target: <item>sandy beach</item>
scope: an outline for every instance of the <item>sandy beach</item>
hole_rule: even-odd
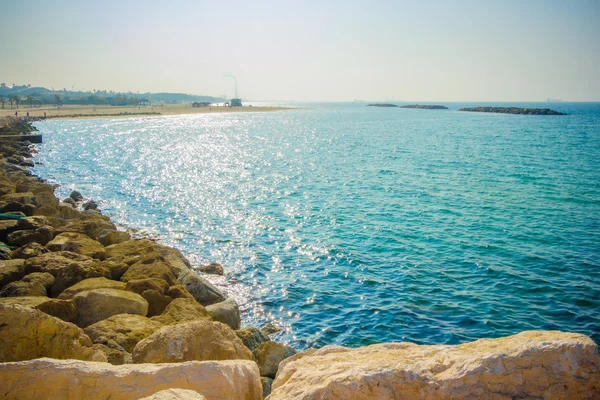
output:
[[[103,117],[128,117],[137,116],[168,115],[196,114],[215,113],[252,112],[266,112],[288,110],[292,108],[280,107],[256,107],[252,106],[234,107],[215,106],[207,107],[193,107],[187,103],[181,104],[173,104],[150,106],[99,106],[79,105],[55,106],[35,108],[30,108],[27,106],[21,106],[18,110],[15,108],[11,109],[5,106],[5,109],[0,109],[0,117],[9,116],[14,116],[17,111],[19,116],[26,116],[28,112],[30,117],[46,117],[54,119],[89,118]]]

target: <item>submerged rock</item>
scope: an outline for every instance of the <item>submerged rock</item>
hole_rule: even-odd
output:
[[[586,335],[553,331],[529,331],[508,337],[496,339],[484,339],[456,346],[443,345],[421,346],[411,343],[387,343],[352,349],[336,346],[326,346],[320,349],[309,349],[281,363],[269,400],[292,399],[343,399],[347,398],[366,399],[370,398],[387,399],[509,399],[513,398],[560,399],[596,399],[600,390],[600,362],[597,345]]]

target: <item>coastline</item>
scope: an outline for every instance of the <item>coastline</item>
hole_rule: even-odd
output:
[[[7,398],[62,398],[48,394],[70,387],[64,377],[80,377],[80,391],[91,390],[86,396],[101,397],[107,393],[115,398],[126,398],[126,387],[141,386],[136,398],[152,393],[156,379],[143,377],[143,373],[158,375],[173,387],[185,384],[169,375],[168,368],[204,370],[187,378],[187,386],[210,399],[232,398],[259,399],[263,393],[262,387],[274,385],[272,399],[292,399],[304,392],[308,398],[349,398],[357,394],[369,396],[403,393],[409,398],[432,396],[439,398],[471,398],[485,394],[520,396],[591,398],[600,390],[600,362],[596,345],[584,335],[553,332],[526,334],[491,340],[485,339],[459,346],[419,346],[412,344],[380,344],[352,350],[336,346],[308,350],[294,355],[293,350],[268,339],[268,330],[255,328],[239,329],[239,310],[203,279],[204,273],[221,273],[219,266],[212,264],[199,268],[203,273],[194,278],[195,270],[179,251],[146,239],[131,240],[95,208],[74,195],[61,201],[54,196],[54,188],[30,174],[32,148],[27,144],[8,144],[2,141],[2,211],[22,217],[16,223],[5,223],[2,240],[24,245],[10,251],[10,274],[3,274],[2,287],[40,291],[39,283],[28,285],[37,275],[26,280],[27,276],[46,273],[53,276],[53,283],[40,283],[52,296],[10,296],[0,298],[0,324],[18,317],[30,325],[56,324],[56,336],[67,335],[59,329],[68,328],[80,346],[76,348],[61,342],[60,354],[41,346],[23,359],[0,359],[0,376],[10,389]],[[151,350],[155,353],[182,339],[194,352],[192,360],[144,358]],[[135,314],[136,306],[83,327],[98,313],[111,304],[144,304],[156,308],[152,317]],[[217,365],[233,384],[220,394],[198,379],[209,365]],[[117,336],[115,326],[128,327],[150,324],[147,320],[162,323],[136,331],[136,338]],[[214,335],[210,345],[215,347],[207,358],[196,338]],[[176,312],[165,313],[169,304],[158,314],[167,297],[171,297],[170,303],[187,304]],[[28,382],[40,369],[59,379],[46,378],[38,383]],[[23,330],[12,336],[2,331],[7,341],[30,338]],[[97,380],[109,388],[100,394],[89,381]],[[207,384],[219,387],[219,374],[212,372]],[[104,296],[100,307],[93,307],[92,293]],[[118,382],[104,380],[114,374],[132,377]],[[111,287],[85,286],[97,283],[100,278],[110,282]],[[84,359],[84,361],[59,361],[41,357],[61,358]],[[81,290],[70,298],[60,297],[67,291]],[[1,354],[18,355],[13,347]],[[176,324],[165,324],[166,317],[176,319]],[[219,347],[219,343],[234,349],[234,353]],[[390,372],[387,378],[380,375],[382,368]],[[60,265],[58,256],[71,260]],[[124,297],[114,296],[120,292],[133,293]],[[496,365],[499,358],[505,361],[501,369]],[[108,319],[114,327],[102,326]],[[112,359],[114,367],[102,363]],[[196,361],[233,359],[238,361]],[[132,355],[134,364],[126,362]],[[115,317],[124,314],[135,317]],[[218,336],[212,329],[218,327]]]
[[[21,107],[20,109],[0,109],[0,118],[5,117],[14,116],[17,111],[19,117],[25,117],[28,112],[30,117],[39,117],[44,118],[44,114],[49,119],[80,119],[103,118],[123,118],[156,116],[202,114],[238,113],[255,112],[268,112],[292,110],[297,108],[286,107],[266,106],[260,106],[226,107],[222,106],[200,107],[193,107],[187,104],[172,104],[153,106],[130,107],[128,106],[103,106],[71,105],[58,107],[28,108]]]

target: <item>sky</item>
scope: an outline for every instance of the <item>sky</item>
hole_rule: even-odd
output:
[[[107,90],[141,92],[173,92],[233,97],[235,81],[226,74],[236,76],[239,96],[244,100],[265,101],[346,101],[359,100],[438,101],[544,101],[549,98],[571,101],[600,101],[600,0],[436,1],[299,0],[295,1],[111,0],[95,1],[32,0],[5,2],[0,9],[0,82],[81,90]]]

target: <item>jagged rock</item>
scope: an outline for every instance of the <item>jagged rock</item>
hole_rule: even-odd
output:
[[[165,389],[176,388],[193,390],[204,395],[209,400],[261,400],[262,390],[257,366],[254,362],[245,360],[212,361],[208,362],[191,362],[172,364],[147,364],[111,365],[107,363],[97,363],[72,360],[55,360],[46,358],[16,363],[8,363],[0,364],[0,382],[2,382],[2,394],[6,400],[41,400],[90,399],[129,400],[139,399]]]
[[[122,281],[127,282],[131,280],[136,280],[150,278],[165,280],[169,285],[174,285],[177,283],[177,279],[169,266],[158,253],[151,253],[142,258],[141,260],[130,266],[121,278]]]
[[[240,338],[246,347],[251,351],[253,351],[262,343],[270,340],[269,337],[264,334],[258,329],[255,327],[250,327],[243,329],[235,331],[236,335]]]
[[[118,314],[134,314],[146,316],[148,311],[148,303],[140,295],[122,290],[112,289],[96,289],[80,292],[72,298],[78,310],[78,316],[76,320],[77,325],[81,327],[86,327],[97,322]]]
[[[21,306],[0,304],[0,335],[3,339],[0,343],[0,362],[20,361],[43,357],[49,357],[61,359],[77,359],[106,362],[106,358],[103,354],[91,348],[92,344],[90,338],[85,335],[81,329],[74,325],[63,321],[34,309]],[[6,392],[6,379],[0,379],[3,387],[3,396]]]
[[[261,376],[267,376],[265,377],[275,378],[279,366],[282,361],[296,354],[296,351],[290,346],[272,341],[267,341],[260,344],[253,352],[260,371]]]
[[[166,293],[169,288],[169,284],[165,280],[161,279],[151,278],[140,279],[132,280],[128,281],[126,285],[126,290],[136,293],[140,294],[148,290],[154,290],[158,291],[163,294]]]
[[[6,285],[11,282],[19,281],[21,279],[26,275],[25,268],[25,260],[19,259],[15,259],[11,260],[0,260],[0,289]]]
[[[141,295],[149,304],[147,317],[151,317],[161,315],[164,311],[167,306],[172,302],[172,298],[163,294],[157,290],[147,290],[141,293]]]
[[[45,245],[50,251],[70,251],[78,254],[82,254],[96,259],[103,260],[106,256],[106,252],[104,246],[96,240],[91,239],[86,235],[73,232],[67,232],[58,235],[51,241]]]
[[[94,210],[98,209],[98,205],[94,200],[90,200],[85,203],[82,206],[84,210]]]
[[[115,342],[111,340],[100,338],[101,343],[95,343],[93,347],[94,348],[104,353],[109,363],[115,365],[131,364],[132,362],[131,354],[122,347]]]
[[[418,399],[558,399],[596,399],[600,390],[600,362],[597,345],[585,335],[552,331],[529,331],[508,337],[496,339],[484,339],[456,346],[443,345],[421,346],[411,343],[387,343],[352,349],[335,346],[307,350],[283,362],[273,384],[270,400],[290,399],[395,398]]]
[[[44,246],[38,243],[30,243],[16,249],[12,252],[11,257],[14,258],[27,259],[39,256],[49,252],[49,250]]]
[[[211,264],[201,267],[198,270],[203,273],[210,274],[220,275],[224,275],[224,270],[221,264],[217,263],[211,263]]]
[[[113,230],[104,230],[98,234],[97,239],[103,246],[108,246],[125,242],[131,239],[130,235],[126,232],[119,231]]]
[[[77,207],[77,201],[70,197],[68,197],[62,200],[63,203],[71,205],[73,207]]]
[[[226,296],[218,289],[205,279],[196,275],[192,270],[181,272],[178,278],[179,281],[199,303],[205,306],[221,302],[225,300]]]
[[[235,334],[227,325],[217,322],[200,320],[174,325],[166,326],[141,341],[135,346],[132,356],[134,363],[164,363],[190,361],[240,359],[253,360],[252,354]]]
[[[32,217],[23,218],[18,221],[18,230],[34,230],[42,228],[51,225],[46,217],[40,216],[30,216]]]
[[[0,241],[4,241],[6,240],[8,235],[16,230],[18,225],[18,221],[16,220],[0,220]]]
[[[77,294],[81,292],[97,289],[108,289],[125,290],[125,283],[118,281],[111,280],[103,277],[98,278],[91,278],[83,280],[68,288],[63,291],[58,297],[60,299],[70,299]]]
[[[67,251],[62,251],[58,252],[51,252],[35,257],[30,258],[25,261],[25,270],[27,273],[38,272],[48,272],[55,276],[61,270],[73,263],[83,263],[93,261],[90,257]]]
[[[100,264],[108,268],[111,272],[111,279],[115,280],[119,280],[129,267],[129,265],[122,263],[116,263],[118,262],[103,260],[105,261],[97,262]]]
[[[74,302],[70,300],[49,299],[41,303],[33,307],[45,313],[60,319],[67,322],[74,322],[76,318],[77,312]]]
[[[225,301],[210,305],[206,306],[206,310],[214,321],[218,321],[224,323],[230,327],[234,330],[239,330],[241,322],[239,308],[236,301],[231,298],[225,299]]]
[[[109,268],[101,263],[89,262],[75,263],[70,264],[57,272],[55,281],[50,292],[53,297],[59,296],[66,288],[70,287],[83,280],[91,278],[98,278],[102,277],[107,278],[111,278],[111,272]]]
[[[273,382],[273,379],[268,377],[261,377],[261,382],[263,389],[263,398],[265,398],[270,395]]]
[[[204,307],[198,303],[194,299],[178,298],[169,303],[161,315],[153,317],[151,319],[166,325],[171,325],[198,320],[211,320],[210,316]]]
[[[265,323],[260,329],[260,330],[264,335],[269,336],[276,333],[280,332],[281,330],[280,328],[276,326],[271,323]]]
[[[81,233],[86,235],[90,238],[95,240],[100,232],[107,230],[115,230],[116,228],[114,224],[106,217],[100,214],[92,215],[88,215],[81,213],[79,213],[81,219],[77,219],[71,220],[66,224],[55,229],[55,233],[58,234],[69,232]]]
[[[79,202],[84,200],[83,195],[78,191],[73,190],[69,196],[74,202]]]
[[[190,263],[180,252],[174,249],[154,242],[147,239],[141,240],[131,240],[106,247],[107,254],[107,258],[113,261],[125,263],[129,265],[133,265],[142,259],[144,255],[151,253],[157,253],[161,255],[169,266],[174,275],[178,276],[181,272],[190,268]]]
[[[138,400],[206,400],[206,398],[195,391],[183,389],[168,389],[166,390],[162,390],[149,396],[143,398]]]
[[[4,286],[0,292],[0,297],[38,296],[48,296],[48,290],[54,282],[55,278],[50,274],[46,272],[41,273],[32,273],[25,276],[20,280],[16,282],[12,282]]]
[[[36,242],[42,245],[46,245],[53,237],[53,230],[50,226],[46,226],[41,228],[33,230],[19,230],[8,234],[7,239],[8,243],[14,246],[20,247],[30,243]]]
[[[94,343],[99,342],[101,343],[107,339],[113,341],[122,347],[128,352],[132,352],[136,344],[140,341],[146,338],[156,331],[163,327],[161,323],[139,315],[125,314],[118,314],[93,324],[84,329],[84,332],[91,338]]]
[[[169,287],[169,288],[166,294],[172,298],[174,299],[179,298],[195,299],[194,298],[182,285],[176,285]]]

